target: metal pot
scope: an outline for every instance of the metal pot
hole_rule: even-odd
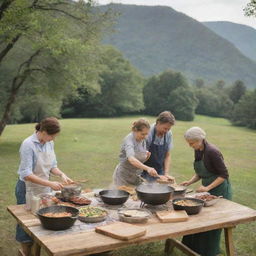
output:
[[[181,198],[177,198],[172,201],[173,206],[174,210],[185,210],[189,216],[190,215],[198,214],[201,210],[204,205],[204,201],[200,199],[191,198],[187,197],[188,198],[185,197]],[[185,200],[192,201],[196,203],[196,205],[192,206],[187,206],[177,205],[176,202],[181,200]]]
[[[103,190],[99,192],[99,194],[102,200],[105,204],[114,205],[118,205],[122,204],[126,202],[130,194],[128,192],[121,190]]]
[[[62,196],[64,200],[68,200],[69,198],[74,196],[78,196],[80,195],[82,190],[82,186],[79,184],[71,184],[67,185],[64,185],[64,186],[61,191]]]
[[[143,202],[147,204],[156,205],[164,204],[168,201],[169,201],[173,191],[175,190],[171,187],[165,184],[151,183],[148,184],[141,184],[136,188],[136,192],[139,199]]]
[[[43,208],[42,208],[36,212],[40,220],[42,225],[45,229],[54,230],[64,230],[69,228],[73,225],[77,218],[79,213],[79,210],[73,207],[65,206],[59,206],[55,205],[57,206],[51,206]],[[43,214],[48,213],[60,213],[62,212],[67,212],[72,214],[72,216],[70,217],[48,217],[43,215]]]

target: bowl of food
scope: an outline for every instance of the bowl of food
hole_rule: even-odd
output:
[[[85,207],[81,207],[79,210],[79,214],[78,219],[83,222],[89,223],[93,223],[100,222],[105,220],[108,214],[106,210],[99,207],[87,206]]]
[[[67,184],[69,185],[64,185],[61,191],[62,198],[65,200],[70,200],[68,199],[75,196],[79,196],[80,195],[82,190],[82,186],[79,184]]]
[[[195,195],[195,198],[200,199],[204,201],[204,206],[207,207],[211,206],[215,204],[216,204],[220,197],[213,195],[212,195],[208,193],[208,194],[199,195]]]
[[[188,215],[198,214],[201,210],[204,205],[204,201],[200,199],[184,197],[185,198],[177,198],[172,200],[172,202],[174,210],[184,210],[186,211]]]
[[[118,210],[118,213],[120,221],[126,222],[129,223],[146,223],[151,216],[152,214],[148,210],[141,208],[125,208],[127,209],[122,209]]]
[[[130,194],[127,192],[123,190],[103,190],[99,192],[99,194],[102,200],[105,204],[114,205],[120,205],[124,203],[128,200]]]
[[[59,201],[59,199],[51,194],[49,193],[41,193],[43,194],[39,194],[38,196],[40,199],[40,208],[51,206],[57,204]]]
[[[39,209],[37,212],[37,215],[42,225],[45,229],[54,230],[64,230],[69,228],[73,225],[77,218],[79,213],[79,210],[73,207],[54,205],[56,206],[51,206]]]

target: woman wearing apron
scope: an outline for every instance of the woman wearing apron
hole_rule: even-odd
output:
[[[149,132],[150,124],[144,119],[140,119],[134,123],[132,128],[132,132],[125,137],[121,146],[121,151],[119,157],[119,163],[116,167],[113,176],[114,185],[117,187],[120,186],[134,185],[135,186],[139,185],[140,181],[140,176],[143,169],[151,176],[157,176],[157,173],[155,169],[144,164],[143,163],[147,160],[149,156],[149,152],[147,151],[145,139]]]
[[[60,182],[50,181],[49,180],[50,173],[57,176],[60,176],[64,183],[69,183],[73,181],[65,175],[62,171],[57,168],[57,163],[54,151],[54,145],[53,141],[60,131],[60,126],[58,121],[56,118],[50,117],[51,118],[46,118],[36,125],[36,130],[34,134],[24,140],[20,148],[20,157],[21,159],[18,172],[19,176],[19,179],[16,185],[15,193],[17,201],[17,204],[26,204],[26,197],[31,196],[35,196],[41,193],[48,193],[52,190],[59,190],[63,187]],[[16,240],[21,243],[22,248],[20,251],[21,255],[30,255],[30,252],[33,241],[21,227],[17,224],[16,236]]]
[[[213,195],[222,196],[227,199],[231,200],[232,195],[231,190],[231,185],[229,181],[229,176],[228,171],[225,165],[223,157],[220,151],[214,145],[210,144],[205,140],[206,134],[201,128],[197,127],[193,127],[186,131],[184,136],[187,142],[195,151],[195,158],[194,165],[195,175],[188,181],[181,183],[181,185],[190,185],[202,179],[202,184],[197,190],[197,192],[208,192]],[[217,256],[220,252],[220,247],[221,229],[210,231],[196,234],[184,236],[182,242],[196,252],[203,256]]]
[[[144,163],[149,166],[154,168],[163,180],[174,180],[174,178],[169,175],[169,171],[171,159],[170,151],[172,147],[172,134],[170,130],[172,126],[173,126],[175,122],[175,118],[170,111],[161,112],[157,118],[156,123],[151,126],[149,134],[147,138],[147,148],[151,154],[149,159]],[[153,181],[157,178],[149,175],[144,171],[141,176],[149,181]]]

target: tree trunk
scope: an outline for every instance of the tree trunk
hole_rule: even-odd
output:
[[[20,88],[23,84],[27,78],[34,70],[29,68],[32,62],[34,57],[35,57],[39,54],[41,50],[39,49],[32,55],[31,55],[29,59],[20,65],[19,69],[17,74],[12,81],[12,87],[11,85],[10,95],[5,106],[3,115],[0,121],[0,136],[1,136],[7,124],[10,119],[11,109],[12,106],[15,101],[17,94]]]

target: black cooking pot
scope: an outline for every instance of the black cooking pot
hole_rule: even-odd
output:
[[[174,190],[173,188],[165,184],[152,183],[150,184],[141,184],[136,188],[136,192],[139,199],[143,202],[147,204],[156,205],[164,204],[168,201],[169,201],[172,194]]]
[[[79,213],[79,210],[73,207],[65,206],[59,206],[55,205],[55,206],[46,207],[41,209],[37,211],[37,214],[40,220],[42,225],[45,229],[54,230],[64,230],[69,228],[73,225],[77,218]],[[48,217],[43,215],[43,214],[48,213],[61,213],[63,212],[67,212],[72,214],[72,216],[70,217]]]
[[[105,204],[114,205],[118,205],[122,204],[126,202],[130,194],[128,192],[121,190],[103,190],[99,192],[99,194],[102,200]]]
[[[204,201],[200,199],[185,197],[181,198],[177,198],[173,200],[172,201],[173,206],[174,210],[185,210],[189,216],[190,215],[198,214],[201,210],[204,204]],[[178,200],[179,201],[187,201],[191,201],[196,205],[190,206],[185,206],[176,204]]]

